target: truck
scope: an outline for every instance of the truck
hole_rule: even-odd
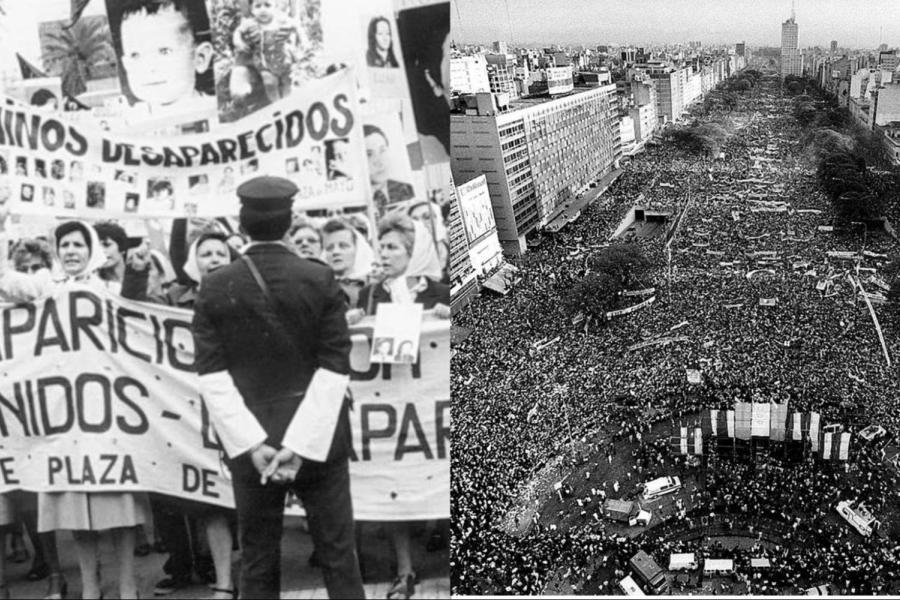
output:
[[[653,480],[644,484],[643,497],[647,500],[652,500],[661,496],[678,491],[682,486],[680,478],[676,476],[664,476]]]
[[[612,520],[627,523],[631,526],[639,525],[644,526],[648,525],[653,516],[650,511],[644,510],[638,502],[612,499],[608,499],[603,503],[602,510],[603,516]]]
[[[660,595],[666,592],[669,588],[669,584],[664,572],[652,557],[643,551],[639,551],[629,560],[629,565],[638,580],[644,584],[644,589],[651,594]]]

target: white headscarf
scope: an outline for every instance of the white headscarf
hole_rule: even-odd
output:
[[[417,221],[410,219],[413,224],[415,235],[411,258],[404,273],[396,278],[388,279],[385,283],[391,295],[392,303],[410,303],[414,302],[406,281],[406,277],[424,277],[436,280],[440,279],[442,275],[441,264],[430,233],[425,226]]]
[[[196,283],[199,284],[201,280],[201,276],[197,262],[197,257],[198,243],[201,237],[199,237],[190,245],[187,258],[183,268],[185,274]]]
[[[60,271],[54,279],[58,281],[81,281],[86,280],[95,275],[97,271],[106,263],[107,258],[104,252],[98,234],[92,225],[80,220],[74,220],[78,223],[83,226],[88,233],[89,255],[86,268],[80,273],[73,276],[66,273],[62,268],[62,261],[58,251],[59,239],[54,231],[54,252],[60,265]],[[67,221],[56,228],[57,229],[63,225],[72,221]],[[81,231],[81,229],[73,230],[74,231]]]
[[[375,254],[371,246],[363,235],[353,227],[349,227],[353,234],[356,251],[353,264],[345,276],[346,279],[365,281],[372,271],[376,259]]]

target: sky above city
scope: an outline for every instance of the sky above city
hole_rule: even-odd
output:
[[[611,43],[631,44],[672,43],[696,40],[711,44],[730,44],[744,40],[749,45],[780,46],[781,23],[791,15],[791,0],[481,0],[451,0],[453,39],[458,43],[504,40],[514,43],[569,44],[593,45]],[[831,40],[837,40],[841,48],[876,48],[882,41],[892,47],[900,46],[900,0],[796,0],[796,13],[801,47],[817,45],[827,47]]]

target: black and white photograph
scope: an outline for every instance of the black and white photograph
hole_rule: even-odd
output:
[[[455,597],[895,597],[900,591],[900,381],[896,375],[900,352],[900,244],[895,231],[900,204],[900,13],[895,2],[769,0],[648,3],[574,0],[527,3],[453,0],[450,11],[450,164],[454,186],[449,203],[451,266],[468,252],[469,265],[452,268],[453,304],[451,511],[451,594]],[[404,50],[411,91],[447,81],[425,64],[427,86],[413,81],[424,72]],[[401,42],[409,42],[403,14],[417,10],[399,4]]]
[[[0,139],[0,359],[0,598],[47,599],[448,598],[451,590],[451,462],[454,431],[450,370],[456,266],[470,265],[468,249],[450,259],[448,227],[459,222],[458,213],[426,204],[432,186],[452,186],[448,162],[423,167],[413,105],[409,100],[398,14],[409,2],[375,0],[0,0]]]

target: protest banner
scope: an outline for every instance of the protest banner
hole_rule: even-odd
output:
[[[370,197],[360,114],[351,70],[343,70],[313,82],[265,110],[219,128],[214,132],[170,137],[139,136],[104,131],[94,124],[71,120],[67,113],[49,113],[21,104],[0,106],[0,156],[18,167],[6,180],[11,196],[12,213],[89,218],[138,217],[231,216],[239,213],[235,189],[244,180],[263,173],[291,178],[300,187],[294,206],[296,210],[367,207]],[[313,166],[302,173],[299,167],[308,156]],[[35,190],[51,189],[38,201]]]
[[[756,437],[770,437],[771,405],[766,403],[753,402],[751,408],[751,436]]]
[[[650,295],[654,293],[656,288],[651,286],[650,288],[623,291],[622,294],[624,296],[643,296]]]
[[[605,313],[607,319],[618,316],[626,315],[646,307],[653,303],[655,300],[655,296],[642,302],[623,309],[613,311],[609,311]]]
[[[666,345],[672,343],[684,341],[690,341],[690,338],[686,336],[678,336],[676,337],[668,337],[655,340],[651,340],[634,344],[628,347],[628,351],[632,351],[656,345]]]
[[[198,393],[198,382],[194,369],[190,311],[126,300],[105,291],[73,284],[43,302],[0,307],[0,437],[4,451],[0,459],[0,493],[21,489],[32,491],[151,491],[223,506],[233,506],[232,489],[215,432]],[[368,318],[352,331],[351,376],[354,410],[350,413],[353,443],[351,462],[353,503],[357,518],[376,520],[446,518],[449,514],[449,446],[450,442],[449,361],[449,322],[425,315],[420,350],[413,364],[377,364],[369,361],[374,319]]]

